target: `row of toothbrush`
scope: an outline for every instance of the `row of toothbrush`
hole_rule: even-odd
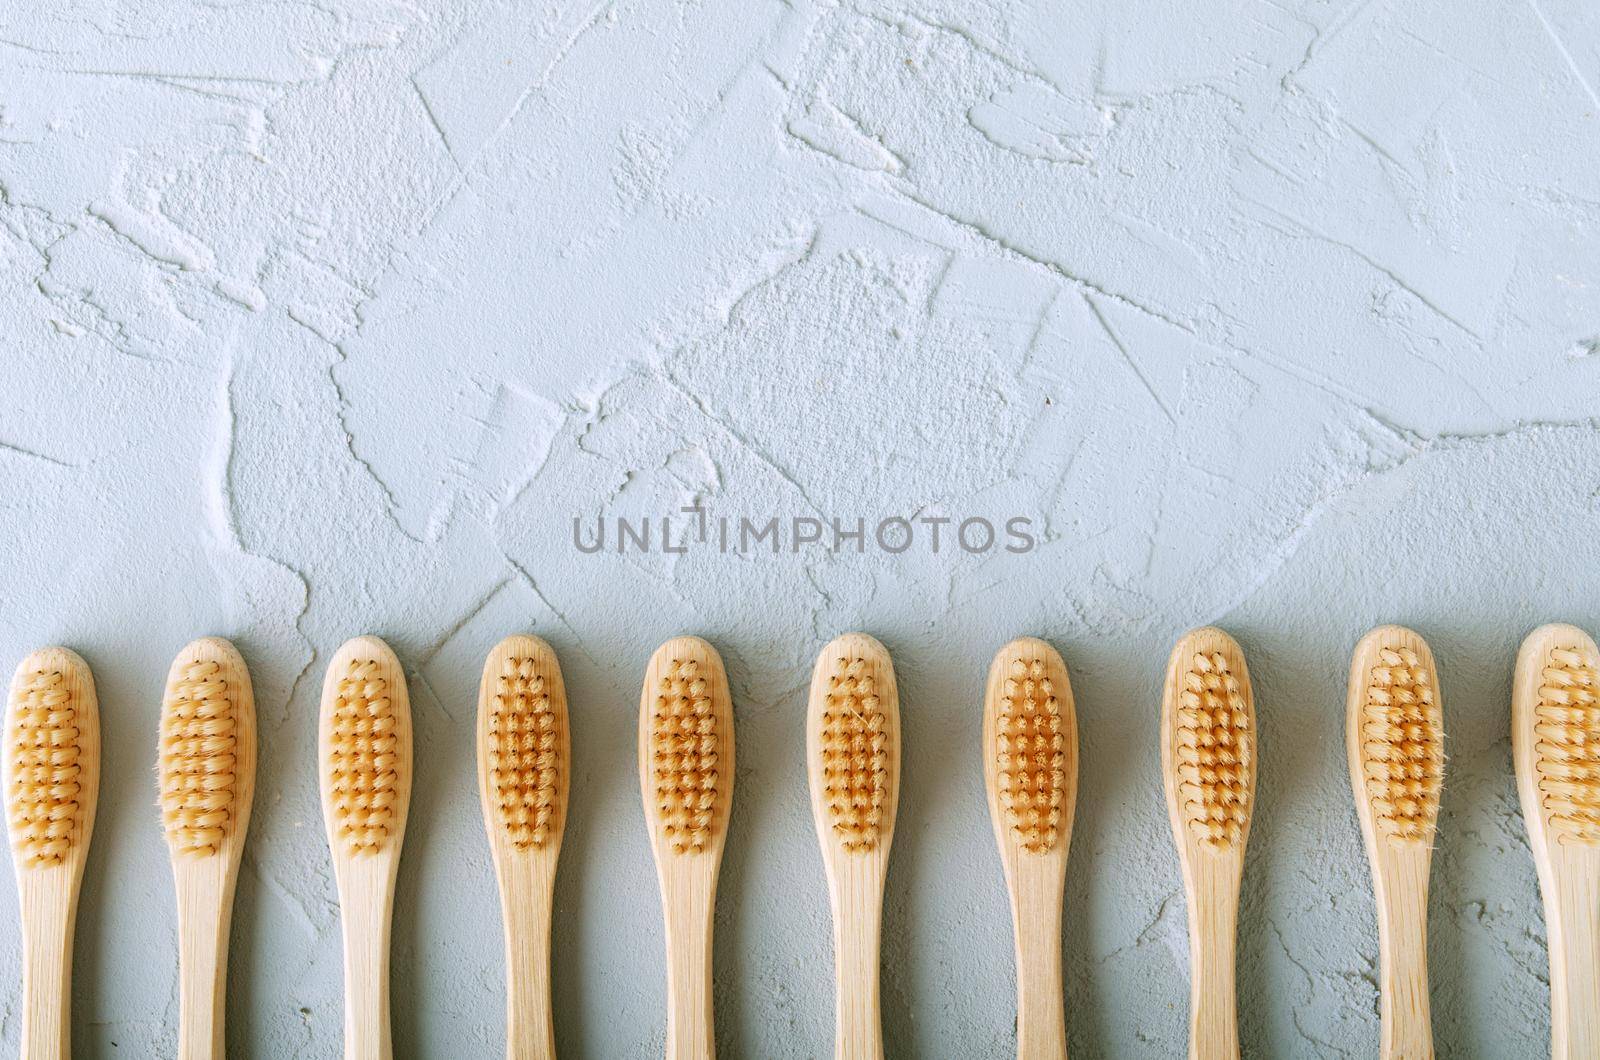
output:
[[[1442,704],[1432,652],[1416,632],[1384,625],[1357,644],[1350,668],[1347,725],[1351,781],[1375,885],[1381,958],[1382,1056],[1410,1060],[1433,1056],[1426,961],[1427,886],[1444,769]],[[1600,1057],[1600,652],[1589,635],[1570,625],[1546,625],[1526,638],[1517,660],[1511,719],[1517,779],[1544,900],[1551,967],[1552,1057]],[[232,901],[251,809],[257,754],[251,675],[230,642],[209,637],[186,646],[169,671],[159,727],[159,800],[176,883],[180,957],[180,1057],[224,1056],[223,1003]],[[1161,751],[1166,797],[1186,890],[1191,963],[1190,1058],[1239,1056],[1234,984],[1235,924],[1255,787],[1256,723],[1250,679],[1241,647],[1221,629],[1201,628],[1181,638],[1170,657],[1162,704]],[[717,877],[733,799],[735,746],[731,693],[720,656],[704,639],[675,637],[649,659],[640,704],[639,777],[662,898],[667,956],[667,1057],[679,1060],[713,1056],[711,941]],[[34,652],[17,669],[5,723],[4,789],[23,928],[22,1057],[53,1058],[70,1054],[68,1003],[75,908],[95,815],[100,755],[96,690],[87,663],[67,649]],[[837,1057],[882,1057],[878,981],[881,908],[899,790],[900,730],[896,679],[889,653],[871,636],[852,632],[829,643],[816,661],[807,710],[807,773],[833,913]],[[983,763],[990,810],[1011,901],[1017,972],[1019,1058],[1066,1056],[1061,948],[1064,881],[1077,787],[1077,728],[1067,667],[1047,642],[1024,637],[1002,647],[989,670],[984,702]],[[413,743],[407,684],[398,658],[379,638],[356,637],[330,659],[323,686],[318,739],[322,804],[340,901],[344,954],[345,1056],[351,1060],[391,1057],[388,978],[391,909],[411,790]],[[507,980],[507,1056],[552,1057],[550,911],[571,781],[568,709],[558,659],[545,641],[520,634],[498,643],[485,661],[476,718],[480,799],[502,900]]]

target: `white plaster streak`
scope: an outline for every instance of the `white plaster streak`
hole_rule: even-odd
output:
[[[339,344],[332,344],[339,358],[328,366],[327,377],[333,390],[337,405],[337,413],[348,456],[361,468],[381,494],[385,514],[392,527],[408,540],[417,544],[426,543],[426,537],[416,535],[407,530],[397,517],[398,501],[393,491],[374,465],[357,451],[355,437],[347,425],[346,418],[348,403],[336,375],[339,366],[345,362],[347,355]]]
[[[500,580],[462,613],[451,626],[428,647],[422,652],[417,661],[417,668],[426,667],[454,638],[463,629],[485,609],[498,593],[499,594],[513,579],[509,576]]]
[[[903,191],[903,197],[912,203],[932,213],[941,219],[992,244],[1018,259],[1029,262],[1070,283],[1084,292],[1099,295],[1123,304],[1184,332],[1193,334],[1193,327],[1145,303],[1134,296],[1112,290],[1068,269],[1062,263],[1028,252],[1005,238],[988,230],[981,224],[942,209],[911,191]],[[887,225],[897,227],[892,221],[864,208],[863,212]],[[927,237],[898,228],[909,235],[931,242]]]
[[[102,201],[89,205],[88,213],[104,222],[115,232],[156,261],[188,271],[207,271],[215,266],[214,255],[209,247],[160,216],[139,212],[123,202]]]
[[[823,515],[821,508],[811,499],[807,491],[794,474],[780,464],[756,442],[737,429],[724,417],[713,411],[702,397],[684,386],[668,372],[662,375],[663,380],[708,420],[715,425],[744,451],[774,472],[779,478],[793,488],[801,499],[814,514]]]
[[[1256,205],[1291,225],[1301,235],[1324,242],[1348,252],[1385,276],[1400,288],[1414,297],[1428,309],[1473,339],[1481,342],[1482,338],[1474,329],[1439,305],[1391,267],[1379,261],[1366,251],[1347,241],[1337,238],[1322,231],[1315,226],[1285,211],[1266,203],[1256,201]]]
[[[244,551],[232,510],[232,490],[231,479],[236,425],[232,402],[233,363],[230,354],[229,361],[224,367],[218,392],[216,419],[216,440],[212,448],[212,464],[213,488],[206,492],[205,511],[214,539],[218,545],[240,551]]]
[[[1600,117],[1600,95],[1582,71],[1579,65],[1548,18],[1542,10],[1537,0],[1528,0],[1529,6],[1539,21],[1544,31],[1556,48],[1565,64],[1588,98],[1597,113]]]
[[[460,162],[451,144],[450,138],[422,88],[413,76],[410,80],[418,100],[433,128],[458,169],[460,168]]]
[[[316,923],[298,897],[281,883],[274,874],[263,870],[258,861],[258,855],[246,854],[243,865],[251,871],[262,884],[292,915],[292,920],[308,939],[317,940],[321,938],[321,933]]]
[[[77,469],[80,465],[14,443],[0,442],[0,454],[16,457],[30,462],[35,461],[58,468],[70,470]]]
[[[1343,7],[1326,28],[1315,31],[1311,40],[1307,45],[1295,72],[1300,72],[1306,69],[1316,57],[1318,53],[1355,23],[1358,16],[1371,7],[1375,0],[1355,0]]]
[[[1117,350],[1131,371],[1168,422],[1176,425],[1177,420],[1172,410],[1168,406],[1110,324],[1094,297],[1085,292],[1081,294],[1090,310],[1112,344]]]
[[[427,212],[418,228],[418,232],[424,230],[432,221],[459,193],[475,170],[479,160],[485,157],[520,115],[527,102],[547,85],[551,77],[582,37],[598,25],[616,0],[601,0],[589,9],[588,13],[571,32],[552,58],[522,92],[509,110],[486,138],[476,153],[463,166],[457,159],[457,174]],[[434,125],[442,137],[444,133],[435,120]],[[429,118],[433,121],[433,112],[428,108]]]
[[[587,648],[584,638],[562,610],[556,606],[540,586],[538,582],[526,568],[506,555],[505,560],[539,600],[561,624],[575,643],[585,654],[592,664],[598,664],[599,660]]]

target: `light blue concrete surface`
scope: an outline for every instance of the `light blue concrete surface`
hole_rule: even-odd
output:
[[[1435,1026],[1442,1057],[1540,1056],[1548,1033],[1543,921],[1510,771],[1507,694],[1516,642],[1542,620],[1600,627],[1600,14],[1583,0],[1247,2],[664,0],[20,3],[0,9],[0,443],[0,660],[58,641],[89,657],[102,689],[106,776],[81,915],[73,1027],[82,1056],[169,1054],[177,1007],[171,886],[151,776],[161,682],[178,647],[204,632],[233,636],[254,668],[262,724],[262,777],[238,904],[229,995],[234,1056],[333,1055],[342,1019],[338,917],[316,796],[314,716],[323,663],[347,635],[386,636],[410,668],[421,754],[395,918],[395,1033],[402,1056],[494,1056],[502,1046],[498,908],[473,785],[472,720],[478,666],[501,634],[532,629],[561,651],[573,710],[574,798],[557,894],[557,1031],[563,1057],[650,1057],[664,1038],[661,927],[633,760],[638,683],[650,649],[675,632],[701,632],[723,650],[737,695],[739,778],[716,936],[718,1034],[726,1057],[827,1056],[833,1023],[828,910],[803,777],[803,693],[816,649],[844,629],[868,629],[894,651],[903,695],[905,778],[885,919],[885,1031],[891,1057],[1004,1056],[1014,1048],[1010,921],[983,795],[977,743],[982,676],[992,651],[1021,632],[1050,637],[1074,670],[1083,769],[1068,885],[1068,1022],[1075,1057],[1172,1057],[1184,1047],[1188,987],[1183,902],[1158,779],[1158,678],[1176,634],[1215,621],[1240,637],[1257,683],[1263,757],[1240,929],[1242,1038],[1253,1057],[1372,1056],[1377,1042],[1374,911],[1343,761],[1343,679],[1350,647],[1370,624],[1401,621],[1428,635],[1440,659],[1450,759],[1431,902]],[[1028,518],[1033,551],[852,551],[580,553],[571,519],[672,517],[697,503],[714,519]],[[19,996],[14,889],[0,882],[0,1045],[16,1046]]]

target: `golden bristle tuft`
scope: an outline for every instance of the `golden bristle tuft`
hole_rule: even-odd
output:
[[[195,659],[183,665],[176,680],[169,685],[163,706],[158,767],[163,823],[172,850],[187,856],[204,857],[218,854],[232,824],[236,798],[237,689],[230,687],[220,663],[211,659]]]
[[[1538,791],[1551,828],[1561,843],[1600,844],[1600,662],[1589,644],[1551,647],[1544,662],[1535,710],[1535,763]]]
[[[1060,703],[1056,693],[1056,679],[1043,660],[1014,659],[1004,679],[1002,702],[995,734],[998,796],[1010,827],[1025,851],[1043,854],[1053,849],[1059,840],[1063,821],[1066,781],[1066,747]]]
[[[1378,649],[1376,660],[1368,670],[1361,721],[1360,738],[1363,777],[1375,824],[1381,834],[1400,842],[1430,841],[1439,809],[1444,764],[1442,718],[1430,668],[1413,648],[1383,646]]]
[[[396,716],[387,679],[382,676],[381,662],[371,658],[350,660],[338,682],[328,755],[329,788],[338,838],[351,855],[377,854],[387,845],[393,831],[398,787],[399,747]]]
[[[658,682],[652,713],[651,746],[657,808],[664,834],[674,854],[699,853],[711,845],[717,825],[717,803],[722,785],[719,756],[720,737],[710,677],[695,659],[672,659],[664,668]]]
[[[834,837],[850,852],[869,851],[877,847],[889,796],[889,720],[883,709],[873,675],[866,660],[858,657],[836,659],[823,710],[820,746],[824,796]]]
[[[516,849],[541,848],[550,839],[560,801],[561,772],[567,767],[561,757],[559,724],[547,680],[538,670],[536,659],[525,656],[507,656],[497,677],[489,722],[489,772],[500,823]]]
[[[10,785],[6,795],[12,843],[21,863],[30,867],[50,867],[62,864],[71,852],[83,814],[81,794],[82,740],[77,705],[65,673],[58,669],[43,667],[21,672],[12,691],[11,710]]]
[[[1179,805],[1190,834],[1204,845],[1225,850],[1240,842],[1249,824],[1253,800],[1253,762],[1255,733],[1245,688],[1221,651],[1196,651],[1183,672],[1177,698],[1175,755]]]

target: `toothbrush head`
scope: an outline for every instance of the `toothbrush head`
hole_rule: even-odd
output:
[[[485,799],[506,839],[519,851],[543,849],[557,841],[563,827],[570,770],[565,691],[554,652],[541,639],[525,636],[508,637],[492,652],[485,666],[482,704],[487,774]]]
[[[1046,854],[1065,841],[1064,826],[1070,826],[1069,768],[1075,773],[1075,731],[1067,673],[1057,654],[1044,643],[1024,640],[1005,646],[996,662],[1002,673],[993,736],[994,774],[997,799],[1013,836],[1026,854]]]
[[[1559,628],[1566,635],[1553,638],[1540,661],[1537,697],[1533,710],[1535,743],[1533,758],[1539,802],[1552,833],[1564,844],[1600,846],[1600,653],[1589,636],[1572,627]]]
[[[237,826],[244,801],[240,773],[245,757],[239,741],[250,691],[242,660],[230,644],[214,637],[189,644],[176,659],[170,672],[161,711],[158,774],[164,831],[172,853],[188,857],[216,856]]]
[[[1376,836],[1388,842],[1432,844],[1440,805],[1444,765],[1442,714],[1432,653],[1418,635],[1393,625],[1372,631],[1358,646],[1352,669],[1352,743],[1359,796],[1365,798]]]
[[[826,819],[818,823],[847,854],[866,853],[887,844],[895,820],[900,737],[897,692],[889,653],[874,639],[863,634],[848,634],[827,645],[819,657],[813,679],[808,725],[816,759],[812,788]]]
[[[357,857],[377,855],[397,845],[402,836],[410,794],[411,728],[408,692],[400,665],[389,647],[375,637],[361,637],[346,643],[330,663],[324,686],[323,717],[323,784],[331,840],[342,854]]]
[[[1202,848],[1217,852],[1241,851],[1246,842],[1252,814],[1255,788],[1256,727],[1252,689],[1242,650],[1232,638],[1220,630],[1208,627],[1188,633],[1175,648],[1169,666],[1166,694],[1169,723],[1169,795],[1176,822],[1180,822],[1190,840]]]
[[[641,703],[641,765],[647,811],[658,834],[660,852],[681,856],[695,856],[720,849],[730,808],[733,779],[733,725],[731,699],[720,657],[706,641],[684,636],[665,643],[651,659]]]
[[[12,684],[6,727],[6,809],[12,846],[19,867],[47,869],[67,863],[86,841],[95,793],[93,747],[97,747],[95,693],[88,667],[78,655],[64,649],[52,648],[33,653],[21,662]]]

